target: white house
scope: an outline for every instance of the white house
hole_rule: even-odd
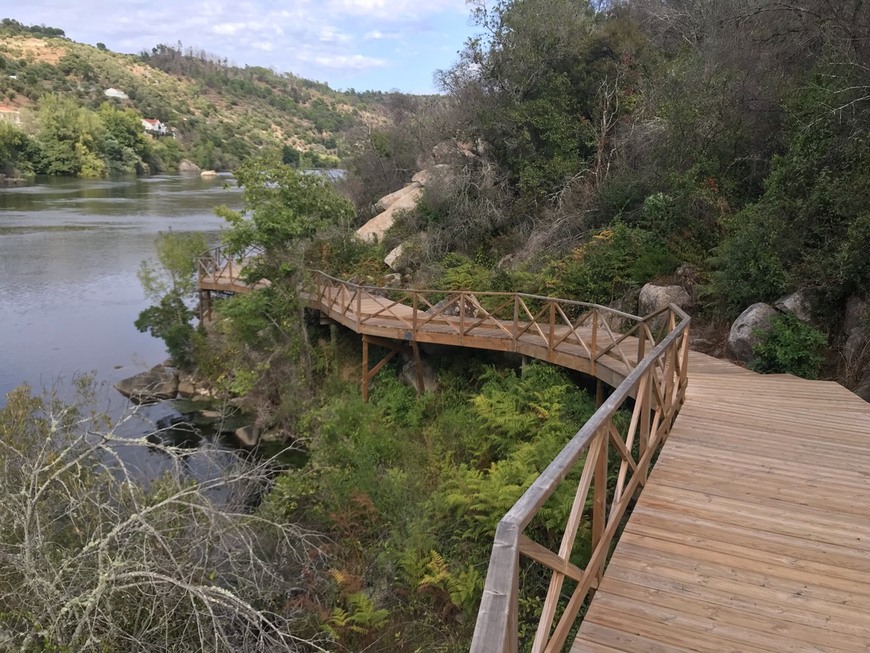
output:
[[[165,124],[156,119],[142,119],[141,122],[144,129],[147,133],[158,136],[163,136],[168,135],[169,131]]]

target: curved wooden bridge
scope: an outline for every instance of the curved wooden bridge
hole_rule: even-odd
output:
[[[519,353],[591,375],[614,388],[598,410],[498,524],[472,647],[473,653],[563,650],[572,636],[574,653],[643,652],[870,651],[870,406],[837,384],[780,375],[763,376],[688,349],[689,318],[675,305],[643,318],[580,302],[520,294],[400,290],[360,286],[314,272],[312,284],[303,294],[310,308],[364,336],[363,388],[386,361],[368,370],[368,343],[416,351],[416,343],[435,343]],[[577,490],[559,551],[551,551],[523,534],[542,506],[569,474]],[[520,572],[536,564],[550,573],[550,583],[533,641],[519,643]],[[200,261],[200,291],[244,292],[251,289],[238,278],[242,264],[211,255]],[[579,529],[590,529],[593,549],[582,569],[572,556]],[[595,592],[578,630],[575,624],[586,599]],[[622,519],[632,503],[631,517]]]

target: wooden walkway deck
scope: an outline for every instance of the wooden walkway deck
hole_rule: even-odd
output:
[[[501,307],[485,309],[483,296],[462,292],[440,304],[420,290],[395,298],[325,277],[307,297],[309,305],[364,336],[518,352],[599,377],[617,389],[499,525],[472,652],[517,651],[517,582],[521,554],[554,573],[533,651],[559,651],[588,590],[598,586],[571,649],[572,653],[705,651],[710,653],[771,651],[870,651],[870,406],[837,384],[802,380],[785,374],[764,376],[687,349],[687,325],[676,311],[631,322],[605,309],[571,302],[511,297]],[[522,534],[532,517],[575,465],[584,468],[561,550],[556,554],[536,544]],[[594,551],[586,569],[575,568],[570,559],[579,521],[591,519]],[[624,511],[642,485],[642,490],[603,574],[603,563]],[[618,432],[613,416],[629,397],[635,398],[630,426]],[[607,469],[608,444],[622,456],[618,471]],[[664,440],[657,464],[647,480],[645,469]],[[612,497],[604,491],[607,476],[619,476]],[[623,321],[623,336],[608,323],[615,317]],[[577,589],[565,594],[564,581],[577,581]],[[666,322],[661,335],[653,334],[656,323]],[[215,274],[201,288],[220,282]],[[448,315],[451,304],[460,314]],[[499,304],[494,294],[487,305]]]
[[[571,650],[575,653],[704,651],[712,653],[768,651],[870,651],[870,406],[836,383],[809,381],[785,375],[762,376],[694,352],[689,359],[690,381],[685,404],[622,534]]]

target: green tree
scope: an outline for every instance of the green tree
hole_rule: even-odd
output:
[[[305,174],[277,160],[276,156],[261,156],[248,161],[236,171],[237,183],[243,188],[242,197],[246,208],[242,213],[221,206],[217,212],[232,225],[224,240],[230,249],[239,254],[253,247],[262,252],[251,264],[247,270],[252,282],[265,278],[273,282],[284,281],[300,270],[303,245],[316,235],[323,235],[328,232],[348,232],[355,213],[350,202],[338,194],[330,182],[319,175]]]
[[[102,177],[106,171],[106,165],[99,151],[99,144],[103,136],[104,128],[96,114],[78,106],[74,99],[51,95],[47,95],[40,99],[38,117],[38,138],[40,142],[43,156],[38,171],[50,175],[61,175],[95,177]]]
[[[196,289],[197,260],[207,247],[204,235],[197,233],[178,234],[170,232],[159,234],[156,245],[158,265],[150,261],[142,261],[138,275],[147,297],[156,304],[142,311],[134,325],[141,331],[163,339],[175,364],[181,367],[190,367],[193,363],[193,342],[194,330],[192,324],[194,314],[188,304]]]

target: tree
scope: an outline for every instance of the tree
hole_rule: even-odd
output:
[[[252,261],[247,270],[251,282],[266,278],[274,283],[288,279],[300,270],[302,246],[314,236],[330,230],[349,230],[354,214],[352,205],[337,193],[331,183],[323,176],[303,173],[281,162],[274,156],[261,156],[249,160],[236,171],[237,183],[243,188],[242,197],[246,208],[242,213],[221,206],[216,212],[231,224],[231,229],[224,238],[229,249],[239,255],[252,247],[263,253]]]
[[[92,386],[81,382],[76,404],[63,403],[55,396],[35,397],[26,386],[7,394],[7,405],[0,410],[0,517],[4,526],[0,534],[0,628],[6,645],[22,651],[155,651],[281,652],[322,648],[299,637],[288,598],[305,585],[310,550],[317,550],[318,539],[301,529],[250,512],[250,497],[261,490],[270,471],[267,466],[238,460],[223,473],[201,482],[190,477],[182,453],[170,447],[149,445],[146,439],[119,438],[92,406]],[[118,449],[143,446],[161,452],[171,472],[147,484]]]
[[[155,304],[140,313],[134,325],[142,332],[149,331],[151,335],[163,339],[176,365],[184,368],[193,365],[193,338],[194,330],[192,324],[194,313],[187,304],[195,293],[198,257],[204,253],[207,247],[204,235],[197,233],[180,234],[169,232],[159,234],[156,245],[158,267],[149,261],[142,261],[138,275],[147,296]]]

